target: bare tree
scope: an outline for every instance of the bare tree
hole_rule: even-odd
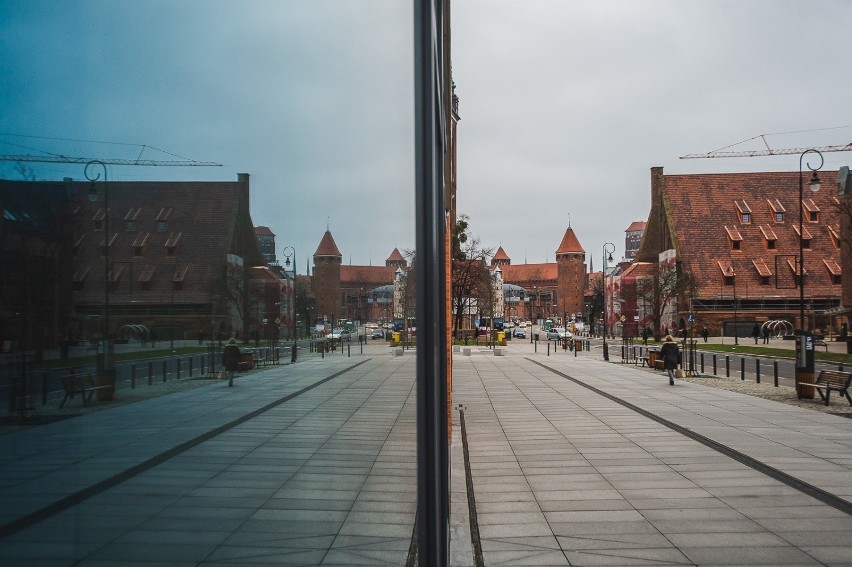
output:
[[[493,299],[488,293],[493,294],[493,286],[491,280],[491,275],[486,264],[486,259],[493,255],[493,249],[481,248],[479,239],[468,234],[468,219],[467,215],[462,215],[457,222],[453,237],[454,252],[452,266],[452,298],[453,320],[453,336],[458,337],[464,325],[465,315],[471,312],[475,305],[479,307],[493,305]]]
[[[653,327],[653,333],[656,340],[661,339],[662,319],[667,308],[676,298],[687,295],[694,286],[691,274],[684,271],[679,263],[662,263],[654,263],[651,276],[637,279],[637,299],[643,300],[650,311]]]

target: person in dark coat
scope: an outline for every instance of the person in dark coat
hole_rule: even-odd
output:
[[[229,379],[228,386],[232,388],[234,376],[241,358],[241,354],[234,338],[231,338],[228,342],[223,351],[222,359],[223,365],[228,372]]]
[[[708,341],[709,332],[706,327],[703,327],[701,334],[705,343]]]
[[[660,351],[660,355],[663,359],[664,363],[664,368],[667,372],[669,377],[670,385],[674,385],[674,372],[677,368],[679,350],[677,344],[671,335],[667,335],[664,340],[664,343]]]
[[[754,339],[755,344],[758,344],[758,340],[761,335],[761,333],[760,326],[756,323],[755,323],[752,330],[752,335]]]

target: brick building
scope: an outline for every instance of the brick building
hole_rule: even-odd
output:
[[[664,175],[662,167],[651,169],[651,208],[644,237],[633,265],[621,274],[616,302],[645,321],[649,302],[641,290],[659,271],[658,266],[670,263],[680,276],[689,275],[693,283],[667,305],[659,331],[686,326],[689,313],[695,313],[695,326],[706,326],[711,334],[733,334],[736,327],[740,336],[749,335],[754,324],[770,320],[786,320],[799,329],[798,259],[800,236],[803,240],[806,317],[804,327],[824,332],[838,332],[841,321],[836,313],[840,305],[843,283],[841,266],[840,203],[837,192],[837,171],[819,171],[823,189],[815,193],[807,191],[801,203],[804,208],[804,229],[799,234],[799,172]]]

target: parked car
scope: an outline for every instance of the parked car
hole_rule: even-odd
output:
[[[333,340],[340,340],[351,341],[351,332],[345,329],[334,329],[327,337]]]
[[[384,333],[382,329],[377,328],[372,330],[371,335],[371,339],[383,339],[384,337]]]
[[[513,331],[512,337],[516,338],[526,338],[526,329],[523,327],[516,327]]]
[[[567,338],[571,338],[572,334],[563,327],[551,327],[547,332],[547,340],[561,340]]]

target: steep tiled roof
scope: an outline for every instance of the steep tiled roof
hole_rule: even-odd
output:
[[[342,265],[340,269],[341,288],[350,288],[365,287],[369,289],[393,283],[396,266],[362,266]]]
[[[510,260],[510,258],[501,246],[499,246],[498,249],[494,255],[491,261],[496,260]]]
[[[264,264],[253,229],[249,212],[249,189],[247,175],[245,180],[232,182],[196,182],[118,181],[109,183],[110,260],[116,285],[111,291],[110,302],[115,304],[130,303],[137,304],[171,302],[172,281],[182,281],[183,287],[173,295],[176,303],[209,303],[211,283],[221,275],[228,253],[242,257],[245,266]],[[104,262],[101,252],[105,232],[94,221],[103,221],[103,184],[94,184],[99,191],[98,202],[88,201],[89,182],[69,182],[68,188],[73,197],[76,212],[72,219],[72,241],[79,244],[73,267],[81,285],[74,292],[74,303],[79,304],[100,304],[103,300]],[[170,256],[166,244],[169,240],[178,245]],[[132,230],[128,230],[125,218],[128,214],[133,218]]]
[[[585,251],[580,244],[572,228],[569,227],[566,231],[564,236],[556,252],[557,255],[562,254],[585,254]]]
[[[397,248],[395,247],[386,261],[389,262],[404,262],[405,259]]]
[[[558,274],[558,265],[555,263],[540,263],[538,264],[525,264],[507,265],[501,266],[504,282],[523,286],[524,287],[534,284],[541,285],[556,285]]]
[[[649,216],[649,230],[664,237],[650,240],[647,244],[674,246],[685,269],[691,271],[695,279],[699,297],[717,296],[723,289],[722,273],[735,273],[738,293],[769,297],[799,297],[794,278],[799,250],[799,172],[767,172],[759,173],[664,175],[660,188],[665,214]],[[840,298],[840,288],[824,260],[837,264],[840,256],[831,233],[838,222],[838,206],[834,196],[837,178],[837,171],[819,171],[824,188],[818,193],[808,193],[804,201],[806,207],[804,228],[805,238],[810,237],[810,247],[804,250],[807,296]],[[773,277],[767,285],[766,272],[777,273],[779,280],[777,287]],[[808,210],[820,212],[815,222],[809,220]],[[663,228],[654,228],[651,224],[665,222]],[[778,212],[784,213],[780,222],[775,218]],[[732,246],[732,241],[740,239],[738,248]],[[743,212],[748,214],[747,223],[743,218]]]
[[[342,256],[329,230],[326,230],[314,255],[315,256],[334,256],[342,258]]]
[[[644,231],[646,226],[646,221],[634,221],[624,232],[637,232]]]
[[[255,233],[259,235],[270,236],[275,236],[273,232],[268,227],[264,226],[256,226],[255,229]]]

